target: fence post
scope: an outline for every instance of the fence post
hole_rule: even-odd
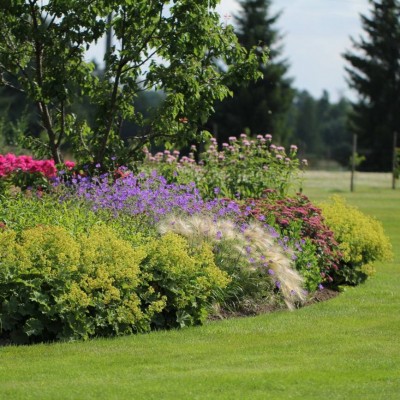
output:
[[[396,179],[398,166],[397,157],[397,131],[394,131],[393,136],[393,149],[392,168],[392,189],[394,190],[396,187]]]
[[[357,146],[357,135],[355,134],[353,134],[353,141],[352,154],[351,173],[351,178],[350,189],[352,193],[354,190],[354,178],[356,166]]]

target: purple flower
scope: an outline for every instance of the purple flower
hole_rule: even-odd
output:
[[[149,176],[144,173],[135,176],[131,173],[126,173],[125,177],[114,180],[107,174],[92,178],[73,179],[72,184],[77,196],[89,202],[94,210],[110,210],[116,218],[119,214],[138,215],[145,217],[150,224],[159,220],[169,213],[177,213],[191,215],[201,213],[205,211],[210,212],[217,218],[237,215],[240,211],[238,205],[230,201],[215,199],[211,201],[203,201],[194,183],[186,185],[168,184],[165,178],[153,171]],[[126,168],[120,167],[120,171],[126,171]]]
[[[275,273],[274,270],[270,269],[268,269],[268,274],[272,276],[276,274]]]

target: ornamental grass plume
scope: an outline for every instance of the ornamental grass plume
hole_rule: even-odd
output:
[[[229,246],[228,251],[232,257],[236,253],[241,268],[249,268],[255,270],[266,270],[281,293],[288,308],[293,309],[296,303],[302,303],[306,300],[303,288],[303,279],[292,267],[292,261],[290,256],[275,239],[273,234],[263,229],[259,224],[255,223],[241,227],[226,219],[216,220],[210,216],[198,214],[187,217],[170,216],[158,223],[158,229],[161,235],[171,231],[185,237],[194,245],[199,245],[204,241],[211,243],[216,251],[223,246]]]

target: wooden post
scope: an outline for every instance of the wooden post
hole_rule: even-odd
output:
[[[398,132],[394,131],[393,136],[393,149],[392,168],[392,189],[394,190],[396,187],[396,178],[398,165],[397,164],[397,133]]]
[[[351,180],[350,189],[352,193],[354,190],[354,178],[356,166],[357,146],[357,135],[355,134],[353,134],[353,141],[352,154],[351,173]]]

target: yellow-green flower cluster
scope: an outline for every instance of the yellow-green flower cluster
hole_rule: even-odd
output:
[[[342,253],[342,257],[343,261],[347,267],[359,272],[362,275],[371,275],[374,271],[372,264],[376,261],[383,261],[392,259],[392,247],[388,237],[385,234],[381,223],[373,217],[366,215],[353,206],[348,205],[344,199],[338,196],[333,196],[330,202],[321,203],[321,207],[327,224],[334,233],[335,237],[339,244],[339,248]]]

